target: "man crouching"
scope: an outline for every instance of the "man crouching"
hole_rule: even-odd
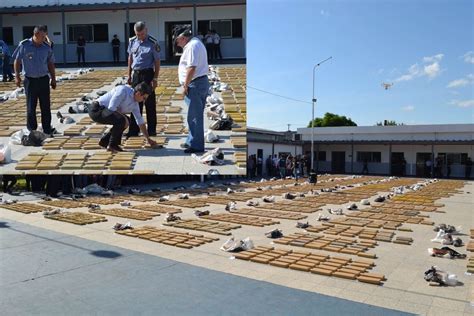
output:
[[[132,113],[143,135],[147,140],[151,147],[156,147],[157,143],[151,139],[147,131],[147,128],[143,118],[140,113],[139,106],[139,102],[144,102],[148,96],[152,93],[151,87],[143,81],[133,88],[123,85],[117,86],[107,93],[100,97],[92,103],[89,113],[90,118],[95,122],[102,124],[114,125],[110,131],[102,137],[98,144],[102,147],[107,148],[107,151],[115,152],[124,151],[120,146],[123,132],[129,125],[130,118],[124,114]]]

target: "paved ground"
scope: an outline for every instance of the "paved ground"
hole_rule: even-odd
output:
[[[231,315],[254,314],[293,315],[315,314],[338,315],[403,315],[404,313],[318,294],[236,276],[137,252],[55,232],[8,220],[0,222],[1,245],[0,252],[2,259],[0,264],[2,289],[1,302],[3,315],[24,315],[29,314],[62,315],[94,314],[107,315],[143,314],[148,315],[164,314],[169,315]]]
[[[201,163],[188,154],[184,154],[183,149],[179,145],[185,141],[185,135],[162,135],[168,137],[168,144],[163,149],[152,149],[132,150],[138,154],[134,169],[129,174],[144,172],[148,174],[206,174],[213,168],[223,175],[242,175],[246,174],[246,169],[237,167],[234,155],[235,152],[245,152],[245,150],[234,148],[230,140],[230,135],[246,135],[246,132],[238,133],[230,131],[215,131],[215,134],[219,136],[220,140],[218,143],[206,144],[206,150],[211,150],[218,147],[223,151],[225,164],[221,165],[209,166]],[[6,165],[0,165],[0,174],[22,174],[26,172],[15,170],[16,162],[20,160],[30,153],[42,151],[39,147],[26,147],[18,145],[12,145],[12,156],[13,162]],[[39,171],[28,171],[28,173],[55,174],[91,174],[91,170],[54,170],[46,171],[43,170]],[[124,83],[123,78],[117,78],[109,85],[103,86],[91,91],[87,95],[96,99],[98,91],[109,91],[118,83]],[[76,122],[83,118],[88,117],[88,114],[69,114],[67,109],[77,101],[63,105],[59,110],[64,115],[72,116]],[[61,124],[56,116],[57,111],[53,111],[52,120],[52,124],[60,133],[71,126],[71,124]],[[83,153],[87,152],[91,154],[105,151],[103,150],[48,150],[47,153]],[[184,117],[184,125],[186,125],[187,107],[183,101],[172,101],[173,105],[181,107],[183,111],[179,114]],[[103,173],[106,174],[119,173],[115,171],[93,170],[93,174]],[[127,68],[112,67],[108,67],[104,70],[121,70],[125,73]],[[205,119],[204,126],[206,131],[211,122],[205,115]],[[0,143],[8,143],[10,137],[0,137]],[[61,69],[67,73],[76,71],[77,69],[71,68]],[[172,67],[164,66],[163,69],[174,69],[177,67]],[[95,71],[98,72],[103,68],[96,68]],[[232,67],[224,65],[218,67]],[[124,171],[120,171],[122,175]]]
[[[474,296],[472,292],[472,276],[466,274],[466,260],[456,260],[429,257],[426,248],[440,246],[429,241],[435,236],[432,226],[404,224],[414,231],[406,234],[415,240],[411,246],[380,242],[374,251],[377,255],[375,272],[385,274],[388,280],[380,287],[349,280],[312,274],[239,260],[231,260],[230,254],[218,250],[227,237],[221,236],[219,241],[191,249],[182,249],[166,246],[145,240],[113,234],[111,227],[114,223],[129,221],[122,218],[107,216],[110,221],[91,225],[79,226],[45,219],[40,213],[26,215],[19,213],[0,209],[0,217],[11,226],[20,229],[17,222],[31,226],[21,226],[21,230],[35,233],[36,228],[47,229],[49,234],[58,233],[80,238],[101,243],[99,247],[79,246],[86,249],[75,249],[70,252],[88,254],[92,251],[101,250],[114,251],[124,254],[126,250],[175,261],[196,267],[213,270],[217,276],[222,271],[228,278],[232,275],[252,279],[257,289],[273,284],[314,293],[323,298],[323,302],[327,300],[326,295],[336,298],[407,312],[426,315],[473,315],[474,309],[469,302],[474,302]],[[463,192],[437,201],[446,205],[440,209],[446,213],[429,213],[430,219],[437,223],[445,223],[457,226],[462,224],[464,233],[474,227],[472,214],[473,204],[474,182],[469,182],[463,187]],[[242,238],[250,236],[256,245],[271,246],[271,241],[263,236],[265,232],[277,227],[283,229],[285,234],[296,232],[295,222],[290,220],[281,220],[279,225],[260,227],[244,226],[233,233],[236,238]],[[430,287],[423,278],[423,272],[432,265],[456,274],[461,283],[455,287]],[[162,229],[163,215],[146,222],[131,220],[133,226],[151,225]],[[252,293],[258,293],[256,303],[247,304],[258,306],[258,301],[269,302],[265,308],[271,308],[280,304],[271,300],[272,296],[259,296],[260,292],[252,289]],[[185,208],[179,215],[183,218],[195,218],[192,209]],[[223,205],[213,205],[205,208],[214,213],[223,213]],[[126,279],[127,286],[137,292],[150,293],[136,288],[130,280]],[[105,273],[104,283],[114,283],[115,278]],[[287,306],[299,306],[298,300],[288,300],[284,294],[285,301],[293,302]],[[309,222],[313,224],[320,211],[308,217]],[[31,251],[18,247],[19,252],[27,256]],[[34,278],[34,273],[15,280],[24,280]],[[290,314],[282,306],[274,311],[283,310],[282,314]],[[248,313],[264,312],[264,309],[255,309]],[[322,303],[318,302],[311,310],[317,310]],[[25,196],[24,199],[37,200],[35,196]],[[124,250],[111,250],[107,247],[119,247]],[[291,314],[300,314],[311,309],[305,309]],[[466,254],[465,247],[456,250]],[[468,241],[465,235],[460,235],[464,242]],[[298,247],[291,247],[295,250],[304,250]],[[126,277],[120,272],[120,280]],[[192,279],[187,276],[182,281]],[[239,290],[238,297],[244,294]],[[41,271],[40,275],[50,273]],[[330,181],[327,186],[334,186]],[[327,204],[326,208],[335,206]],[[95,280],[90,284],[98,284]],[[38,269],[37,264],[32,270]],[[120,259],[129,257],[123,255]],[[138,274],[134,271],[132,277]],[[73,209],[81,211],[86,209]],[[101,258],[95,260],[106,260]]]

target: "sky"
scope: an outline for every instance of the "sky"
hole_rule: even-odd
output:
[[[313,65],[331,56],[330,60],[316,68],[314,85],[316,100],[315,117],[321,117],[327,112],[348,116],[360,126],[372,126],[384,120],[392,120],[409,125],[474,123],[474,1],[448,0],[444,1],[394,0],[358,0],[332,1],[310,0],[247,0],[247,82],[248,126],[274,130],[287,130],[290,123],[290,130],[308,126],[312,113]],[[263,90],[309,103],[289,100],[256,90]],[[394,84],[387,91],[382,87],[383,82]]]

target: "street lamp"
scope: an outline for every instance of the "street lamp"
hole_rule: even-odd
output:
[[[316,99],[315,96],[315,73],[316,67],[320,66],[323,63],[327,61],[333,57],[331,55],[330,57],[314,65],[313,70],[313,90],[312,105],[312,109],[311,138],[311,169],[315,170],[314,169],[314,116]]]

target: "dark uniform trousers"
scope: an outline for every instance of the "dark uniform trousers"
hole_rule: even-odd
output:
[[[152,94],[149,95],[145,102],[148,135],[152,136],[156,136],[157,117],[156,116],[156,100],[155,91],[153,90]],[[154,76],[154,70],[150,68],[149,69],[137,70],[133,70],[132,83],[132,87],[134,87],[140,83],[145,82],[151,86]],[[139,128],[132,113],[131,116],[129,129],[128,136],[138,136],[139,132]],[[140,113],[143,114],[143,102],[140,102],[139,105]]]
[[[30,131],[37,130],[36,108],[39,99],[41,113],[41,117],[42,127],[45,134],[51,134],[51,120],[50,97],[50,89],[49,85],[50,79],[48,75],[38,78],[25,77],[24,84],[25,92],[27,100],[27,129]]]
[[[113,125],[110,131],[101,138],[101,143],[113,145],[120,145],[123,132],[125,128],[128,117],[117,112],[110,110],[99,104],[96,100],[92,105],[89,110],[89,115],[92,120],[97,123],[104,124]]]
[[[113,57],[114,63],[118,63],[119,62],[120,50],[119,52],[120,48],[119,46],[113,46]]]

